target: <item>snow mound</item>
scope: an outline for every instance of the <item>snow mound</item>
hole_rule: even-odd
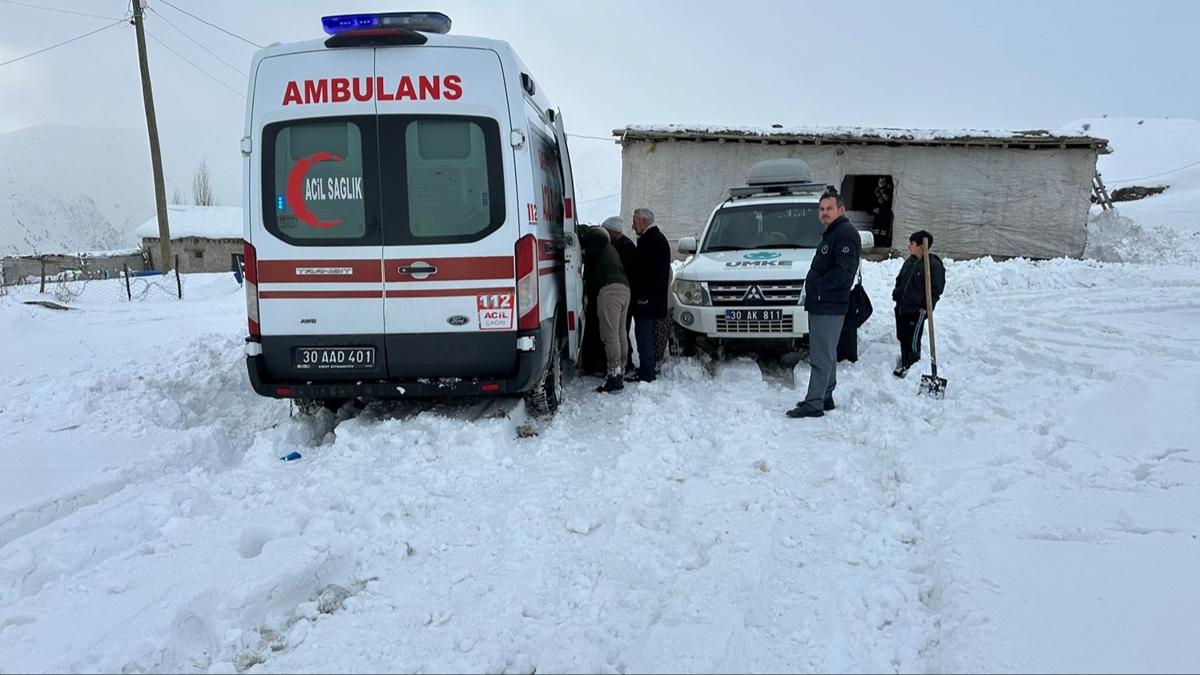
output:
[[[1119,209],[1095,213],[1089,218],[1087,243],[1083,254],[1085,258],[1105,262],[1161,263],[1172,262],[1200,262],[1200,234],[1184,232],[1166,227],[1144,227],[1132,219],[1121,214]]]

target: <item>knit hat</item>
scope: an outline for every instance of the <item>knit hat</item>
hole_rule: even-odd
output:
[[[622,233],[624,225],[623,220],[620,216],[613,216],[603,220],[602,227],[605,229],[613,232]]]

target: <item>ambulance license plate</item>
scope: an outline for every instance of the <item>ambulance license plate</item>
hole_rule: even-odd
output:
[[[296,347],[293,352],[294,368],[298,370],[344,370],[373,369],[375,365],[375,347]]]
[[[728,309],[724,311],[726,321],[782,321],[783,317],[783,309]]]

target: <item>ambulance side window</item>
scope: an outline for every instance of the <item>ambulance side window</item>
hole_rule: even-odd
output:
[[[370,225],[373,220],[367,195],[374,193],[374,177],[363,169],[374,165],[372,143],[364,143],[364,126],[370,136],[373,123],[344,119],[325,119],[270,124],[264,131],[263,198],[263,220],[267,229],[278,238],[296,245],[356,245],[378,241],[378,232]]]
[[[532,134],[534,141],[532,148],[535,153],[534,174],[535,188],[539,191],[536,196],[540,219],[550,223],[554,227],[554,231],[561,231],[564,220],[563,195],[563,182],[559,152],[556,143],[539,132],[535,130]]]
[[[498,122],[489,118],[449,116],[380,116],[381,181],[386,244],[405,244],[462,243],[479,240],[502,225],[505,219],[504,185]]]

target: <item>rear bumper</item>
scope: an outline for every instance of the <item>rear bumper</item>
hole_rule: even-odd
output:
[[[553,349],[553,322],[547,321],[540,330],[520,332],[517,337],[534,337],[536,342],[533,351],[516,351],[515,369],[505,376],[471,377],[431,377],[352,379],[322,379],[304,380],[272,376],[260,345],[252,339],[247,339],[246,365],[250,383],[256,394],[269,398],[325,400],[358,398],[375,399],[436,398],[443,397],[518,394],[529,390],[536,386],[549,363],[550,353]]]

